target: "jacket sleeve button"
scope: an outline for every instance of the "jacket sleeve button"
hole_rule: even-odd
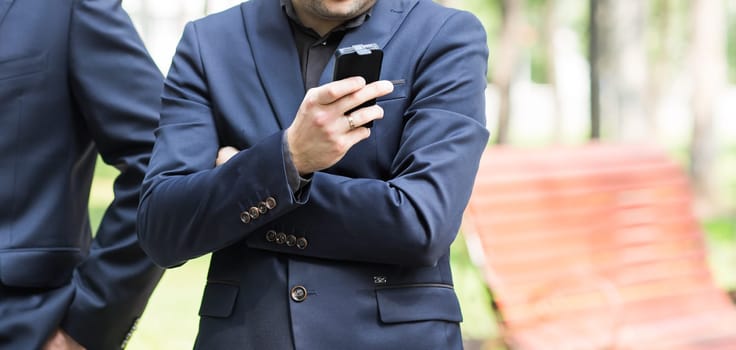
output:
[[[257,219],[260,215],[260,213],[257,207],[251,207],[249,210],[249,215],[250,215],[252,219]]]
[[[251,222],[251,217],[248,212],[249,211],[243,211],[240,215],[240,220],[245,224],[247,224]]]
[[[278,244],[284,244],[287,238],[285,233],[282,232],[277,234],[275,241]]]
[[[266,213],[268,210],[267,206],[265,202],[260,202],[257,207],[261,215],[266,214]]]
[[[297,240],[296,236],[289,234],[286,238],[286,245],[290,247],[294,246],[295,245]]]
[[[275,208],[277,204],[276,199],[273,197],[268,197],[264,202],[268,210]]]
[[[272,230],[270,230],[266,232],[266,240],[269,242],[274,242],[276,239],[277,234],[276,231]]]
[[[307,247],[308,243],[307,239],[303,237],[301,237],[297,239],[296,244],[297,248],[300,249],[304,250]]]

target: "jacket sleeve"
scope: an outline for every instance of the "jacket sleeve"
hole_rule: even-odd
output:
[[[154,139],[153,132],[157,124],[163,78],[148,54],[130,19],[121,7],[119,0],[79,0],[74,2],[69,35],[70,86],[84,119],[84,123],[105,163],[114,166],[120,172],[114,183],[114,199],[106,211],[91,245],[89,255],[75,270],[73,281],[76,294],[61,327],[88,350],[121,348],[137,318],[141,315],[149,297],[162,274],[162,270],[149,259],[139,246],[135,226],[140,187],[150,155]]]
[[[143,247],[162,266],[174,266],[194,257],[224,248],[244,239],[251,248],[330,259],[409,265],[432,265],[447,252],[457,232],[472,186],[480,157],[487,144],[488,132],[485,126],[484,92],[486,85],[487,48],[484,29],[471,14],[458,12],[442,24],[442,28],[417,65],[413,102],[405,113],[406,122],[399,151],[394,160],[391,178],[385,181],[353,178],[318,172],[297,198],[289,191],[280,142],[282,133],[271,135],[245,149],[222,166],[213,168],[219,144],[208,92],[208,82],[199,49],[196,24],[189,24],[185,30],[165,84],[161,120],[150,168],[145,181],[139,214],[140,236]],[[293,244],[275,244],[266,240],[264,233],[271,230],[308,238],[308,246],[301,250]],[[241,213],[260,206],[270,198],[275,200],[276,206],[253,219],[241,220]]]
[[[283,132],[267,135],[257,143],[240,152],[225,164],[215,168],[215,159],[220,145],[212,109],[209,103],[206,76],[199,53],[196,23],[188,23],[185,29],[164,85],[161,116],[150,166],[145,180],[138,214],[139,236],[143,247],[158,265],[169,267],[179,265],[190,259],[228,246],[244,238],[264,224],[302,204],[291,192],[284,163]],[[254,207],[262,208],[257,218],[244,223],[242,219]]]
[[[250,237],[247,242],[250,247],[285,253],[332,259],[416,266],[432,266],[447,253],[459,229],[462,215],[470,195],[481,155],[487,144],[489,134],[485,126],[485,100],[487,53],[485,31],[476,18],[467,12],[456,12],[443,23],[418,64],[412,87],[413,100],[404,115],[405,124],[399,149],[393,161],[390,178],[386,181],[352,178],[320,172],[314,174],[309,191],[309,201],[301,208],[286,215],[269,226],[273,231],[306,238],[308,245],[303,249],[285,244],[274,244],[262,235]]]

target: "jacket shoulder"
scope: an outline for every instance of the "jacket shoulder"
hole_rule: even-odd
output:
[[[205,32],[216,31],[221,33],[224,31],[232,30],[234,28],[243,28],[242,23],[243,18],[242,15],[243,8],[246,2],[219,12],[213,13],[192,22],[197,29],[197,31],[207,31]]]
[[[431,18],[434,23],[438,21],[445,20],[454,16],[460,16],[465,18],[469,17],[477,20],[476,16],[468,11],[447,7],[432,0],[417,0],[412,12],[415,17]]]

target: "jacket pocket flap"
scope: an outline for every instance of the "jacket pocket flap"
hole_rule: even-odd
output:
[[[47,55],[45,53],[32,56],[9,58],[10,59],[0,58],[0,80],[2,80],[24,75],[35,73],[44,70],[46,66]]]
[[[75,248],[49,249],[23,250],[11,250],[0,253],[0,280],[4,285],[16,287],[39,288],[47,287],[52,288],[62,286],[70,281],[76,265],[83,259],[79,250]]]
[[[217,317],[224,318],[229,317],[232,313],[239,290],[239,286],[233,284],[218,282],[208,282],[203,293],[202,303],[199,312],[199,316]]]
[[[406,287],[378,289],[376,293],[380,317],[384,323],[394,323],[433,320],[439,320],[455,322],[462,322],[462,315],[456,294],[452,288],[439,286]]]
[[[377,98],[377,102],[403,98],[406,98],[407,96],[408,85],[404,79],[399,79],[395,80],[390,80],[394,86],[394,90],[390,94]]]

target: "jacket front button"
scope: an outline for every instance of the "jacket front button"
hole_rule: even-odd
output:
[[[307,247],[308,243],[307,239],[303,237],[301,237],[297,239],[296,244],[297,248],[300,249],[304,250]]]
[[[251,222],[251,218],[250,214],[246,211],[243,211],[240,215],[240,219],[243,223],[247,224]]]
[[[274,242],[276,239],[277,233],[273,230],[268,230],[266,234],[266,240],[269,242]]]
[[[297,285],[292,288],[290,292],[291,299],[296,302],[300,302],[304,301],[307,297],[307,291],[305,287],[300,285]]]
[[[287,238],[286,234],[282,232],[280,234],[279,232],[276,236],[275,242],[278,244],[284,244]]]
[[[277,203],[274,197],[268,197],[264,202],[266,206],[269,210],[275,208],[277,204]]]

